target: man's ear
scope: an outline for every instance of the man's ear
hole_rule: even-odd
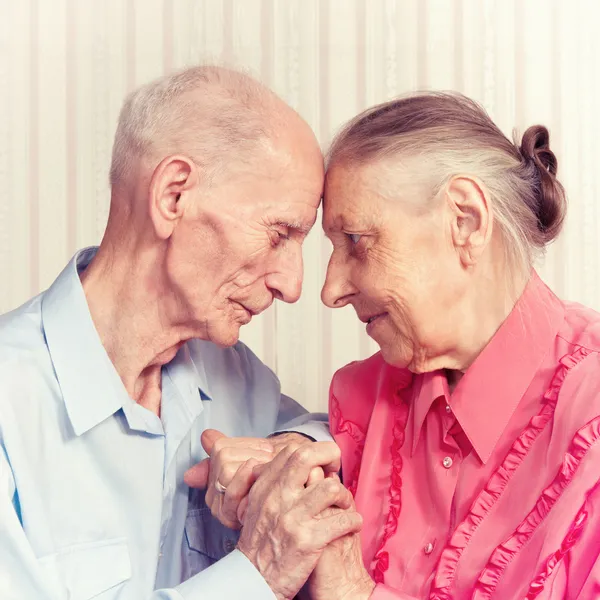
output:
[[[149,191],[149,213],[154,226],[155,232],[160,239],[169,239],[176,225],[181,218],[192,195],[192,190],[199,184],[199,176],[198,169],[195,163],[185,156],[175,155],[163,159],[155,169],[150,182]]]
[[[451,235],[453,244],[465,269],[475,265],[491,239],[493,216],[487,191],[481,182],[476,178],[468,176],[454,176],[446,185],[446,200],[451,216]]]

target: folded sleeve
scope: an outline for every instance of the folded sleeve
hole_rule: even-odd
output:
[[[377,584],[368,600],[420,600],[413,596],[402,593],[382,584]]]
[[[329,432],[328,417],[328,413],[309,413],[297,402],[288,396],[281,394],[280,408],[276,428],[274,434],[290,432],[299,433],[308,437],[315,441],[332,441],[333,439]]]
[[[173,589],[157,590],[150,600],[215,600],[219,599],[236,600],[276,600],[276,597],[266,582],[250,561],[239,550],[235,550],[213,565]]]

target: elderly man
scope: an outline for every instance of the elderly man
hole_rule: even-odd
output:
[[[111,172],[111,210],[101,247],[79,251],[48,290],[0,320],[0,596],[3,600],[132,599],[293,598],[309,575],[326,545],[361,527],[347,493],[336,478],[309,480],[319,466],[336,472],[340,454],[332,443],[299,444],[292,433],[269,442],[250,441],[254,462],[235,464],[236,442],[204,430],[211,426],[229,436],[264,437],[304,411],[281,394],[277,378],[238,340],[239,328],[277,299],[292,303],[299,298],[302,280],[301,244],[315,221],[323,184],[323,160],[312,132],[299,116],[260,84],[236,72],[204,66],[148,84],[131,95],[123,108],[116,135]],[[254,464],[271,462],[272,468],[256,483],[265,501],[248,504],[238,550],[236,532],[219,524],[211,515],[202,490],[188,488],[182,480],[187,469],[207,456],[200,445],[201,433],[212,457],[209,505],[237,524],[238,503],[258,476]],[[218,452],[236,467],[219,473]],[[198,466],[188,479],[199,479]]]

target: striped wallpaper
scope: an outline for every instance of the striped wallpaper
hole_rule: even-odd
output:
[[[107,175],[113,133],[122,98],[133,87],[172,69],[211,60],[247,68],[275,90],[308,120],[325,146],[343,122],[367,106],[406,91],[431,88],[460,90],[482,102],[507,133],[539,121],[549,125],[571,204],[566,230],[540,267],[543,277],[563,296],[600,308],[600,209],[597,171],[600,166],[600,3],[589,0],[0,0],[0,311],[9,310],[49,285],[76,248],[98,242],[106,221],[108,205]],[[325,409],[328,383],[335,368],[376,350],[349,308],[333,312],[320,305],[319,295],[330,247],[317,228],[306,241],[304,294],[296,305],[278,304],[243,330],[243,339],[281,376],[284,390],[312,409]]]

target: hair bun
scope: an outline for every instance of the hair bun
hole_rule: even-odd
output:
[[[538,220],[538,227],[544,238],[545,244],[551,241],[558,235],[563,224],[566,213],[566,200],[564,188],[556,178],[558,162],[549,145],[550,137],[548,129],[541,125],[535,125],[528,128],[523,135],[520,147],[521,154],[526,162],[531,164],[535,172],[534,180],[535,194],[537,200],[536,213]]]

